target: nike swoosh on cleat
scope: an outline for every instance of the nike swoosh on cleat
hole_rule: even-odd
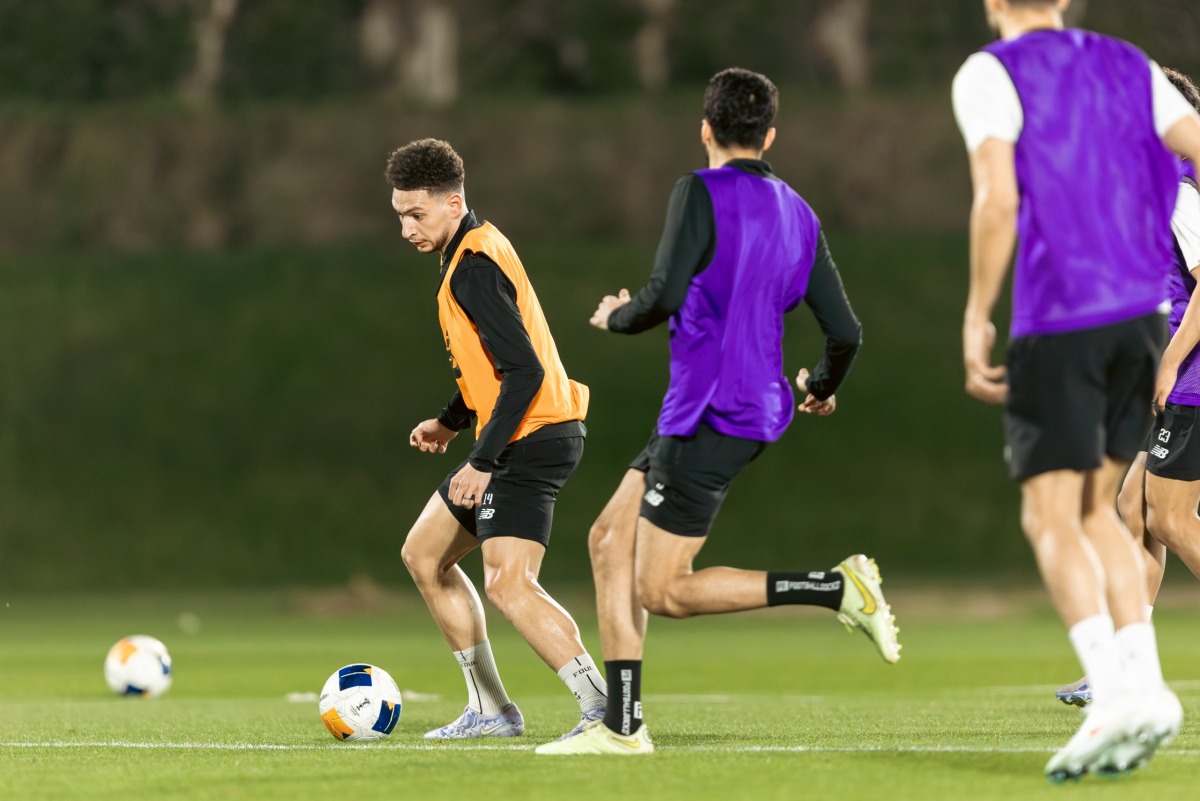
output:
[[[864,601],[861,612],[867,615],[875,614],[876,608],[876,604],[872,594],[868,590],[851,569],[847,566],[845,570],[845,575],[851,579],[858,589],[863,597]]]
[[[486,736],[491,735],[509,725],[509,721],[504,721],[494,725],[481,727],[480,732],[481,736]]]

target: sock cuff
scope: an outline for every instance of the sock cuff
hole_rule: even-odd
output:
[[[1107,614],[1098,614],[1084,619],[1071,626],[1068,632],[1069,637],[1073,640],[1080,637],[1087,638],[1103,637],[1108,638],[1114,636],[1114,625],[1111,616]]]
[[[559,678],[565,682],[596,671],[597,667],[589,654],[585,652],[579,656],[569,661],[562,667],[556,671]]]
[[[489,640],[485,640],[466,649],[459,651],[453,651],[454,655],[460,665],[466,666],[474,662],[480,657],[491,654]]]

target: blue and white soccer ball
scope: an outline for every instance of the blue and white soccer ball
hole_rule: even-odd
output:
[[[334,738],[343,741],[381,740],[393,731],[401,715],[401,695],[396,683],[386,671],[376,666],[361,663],[348,665],[333,673],[322,688],[318,704],[321,720]]]
[[[122,639],[112,646],[107,655],[104,668],[105,678],[109,687],[117,694],[128,696],[153,697],[161,695],[172,685],[172,661],[164,644],[157,639],[144,635],[134,635]]]

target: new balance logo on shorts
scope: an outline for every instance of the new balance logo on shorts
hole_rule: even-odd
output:
[[[493,518],[496,510],[491,507],[493,499],[493,493],[485,493],[483,495],[478,517],[479,520],[489,520]]]
[[[661,491],[666,487],[661,483],[656,483],[654,487],[646,492],[644,496],[645,502],[654,507],[660,506],[666,498]]]
[[[1150,450],[1150,454],[1156,458],[1163,459],[1167,457],[1170,452],[1168,448],[1164,448],[1160,445],[1156,445]]]

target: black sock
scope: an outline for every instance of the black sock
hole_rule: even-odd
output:
[[[767,606],[788,605],[813,605],[826,607],[836,611],[840,609],[843,596],[843,577],[840,573],[816,571],[807,573],[767,572]]]
[[[640,697],[642,660],[637,660],[605,661],[605,669],[608,686],[608,700],[604,723],[610,730],[623,735],[629,735],[638,730],[642,723],[642,713]]]

